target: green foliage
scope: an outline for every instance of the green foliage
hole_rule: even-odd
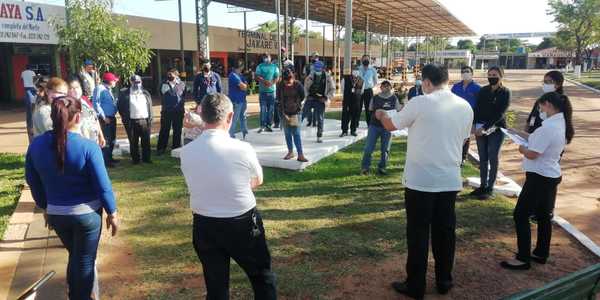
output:
[[[457,48],[463,50],[469,50],[474,51],[476,50],[476,46],[473,41],[469,39],[464,39],[466,40],[459,40],[457,43]]]
[[[477,45],[477,49],[483,50],[485,45],[485,51],[514,52],[520,47],[524,46],[520,39],[500,40],[489,39],[485,39],[482,37]]]
[[[25,160],[23,155],[0,153],[0,239],[2,238],[6,229],[9,220],[17,204],[24,181],[24,162]]]
[[[75,61],[71,66],[71,70],[78,70],[77,66],[85,59],[92,59],[95,63],[100,72],[110,71],[126,78],[138,71],[142,71],[149,65],[152,53],[148,47],[149,33],[145,30],[130,28],[125,17],[117,15],[113,15],[110,9],[112,3],[107,0],[69,0],[67,6],[67,23],[59,20],[54,20],[54,25],[59,38],[59,47],[70,53]]]
[[[542,42],[538,45],[536,49],[537,51],[554,47],[556,47],[556,43],[555,38],[544,38]]]
[[[559,24],[556,40],[557,46],[562,49],[575,51],[575,64],[581,64],[582,53],[587,49],[600,44],[600,0],[574,0],[570,1],[554,0],[549,0],[549,4],[550,8],[548,14],[553,16],[555,22]]]

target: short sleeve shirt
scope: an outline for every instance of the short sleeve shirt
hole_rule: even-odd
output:
[[[536,129],[528,138],[528,149],[536,152],[540,154],[537,158],[533,160],[526,158],[523,159],[523,169],[527,172],[533,172],[545,177],[553,178],[557,178],[561,176],[561,170],[559,162],[561,154],[565,148],[566,142],[565,130],[566,131],[564,113],[558,113],[543,121],[542,126]]]
[[[279,70],[277,65],[273,63],[262,63],[258,65],[256,72],[256,76],[259,76],[268,81],[272,81],[274,79],[279,77]],[[265,86],[261,84],[259,86],[259,92],[266,93],[275,93],[275,83],[269,87]]]
[[[231,72],[228,79],[228,91],[229,97],[233,103],[244,103],[246,100],[246,91],[242,90],[239,86],[240,83],[246,83],[246,80],[241,75],[234,72]]]

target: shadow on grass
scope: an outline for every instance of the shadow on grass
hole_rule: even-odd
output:
[[[0,153],[0,239],[4,234],[9,220],[15,208],[20,197],[20,193],[24,183],[24,156],[14,154]]]

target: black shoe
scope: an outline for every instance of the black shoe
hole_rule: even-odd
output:
[[[272,128],[270,127],[266,127],[265,130],[267,132],[273,132]]]
[[[530,258],[533,262],[540,264],[546,264],[547,262],[547,258],[540,257],[535,255],[531,255]]]
[[[383,176],[388,175],[388,172],[384,169],[378,169],[377,172],[378,175],[382,175]]]
[[[500,264],[501,267],[506,269],[513,270],[529,270],[531,266],[530,263],[526,262],[524,262],[518,261],[521,263],[516,264],[512,262],[506,261],[502,261]]]
[[[493,196],[493,189],[489,188],[487,188],[483,190],[482,194],[478,195],[478,200],[487,200]]]
[[[369,175],[370,171],[367,169],[362,169],[361,171],[361,175]]]
[[[311,127],[312,126],[312,122],[307,122],[307,127]]]
[[[442,295],[446,295],[453,287],[454,286],[452,282],[450,281],[448,282],[440,282],[436,284],[436,288],[438,293]]]
[[[351,132],[351,136],[352,136],[356,137],[357,135],[357,133],[355,132]]]
[[[392,287],[396,292],[404,295],[414,299],[423,299],[425,295],[417,295],[417,293],[411,291],[406,283],[407,282],[394,282],[390,285],[392,285]]]
[[[480,187],[473,190],[473,191],[469,193],[469,196],[473,197],[477,197],[483,194],[485,190],[485,188]]]
[[[120,163],[120,160],[116,159],[112,159],[111,161],[113,164],[117,164]]]
[[[276,124],[272,127],[275,128],[280,128],[280,125],[278,124]]]
[[[260,134],[261,133],[264,131],[264,127],[262,127],[256,132]]]
[[[318,126],[316,124],[315,122],[313,125],[312,123],[312,126],[313,128]]]
[[[340,134],[339,137],[344,137],[349,135],[345,132],[344,132]]]

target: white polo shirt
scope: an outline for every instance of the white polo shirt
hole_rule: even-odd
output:
[[[23,82],[24,87],[27,88],[35,88],[34,79],[36,75],[36,74],[34,71],[26,69],[21,74],[21,78]]]
[[[228,218],[239,216],[256,206],[256,200],[251,188],[251,180],[258,177],[262,178],[262,169],[258,161],[256,153],[250,144],[230,137],[227,131],[212,129],[204,131],[197,139],[181,148],[181,168],[184,174],[190,197],[190,207],[195,214],[209,217]]]
[[[564,115],[563,113],[557,113],[542,122],[542,126],[536,129],[528,138],[528,149],[541,154],[536,159],[532,160],[525,158],[523,160],[523,169],[527,172],[533,172],[545,177],[556,178],[561,177],[561,170],[559,162],[562,153],[566,145],[566,138],[565,133],[566,129]]]
[[[410,100],[400,112],[392,114],[392,122],[397,129],[408,128],[408,142],[403,182],[404,186],[410,189],[425,192],[445,192],[462,190],[461,164],[462,158],[462,147],[465,140],[469,137],[473,119],[473,111],[468,103],[461,98],[455,95],[450,90],[442,89],[427,95],[417,96]]]
[[[146,119],[149,117],[148,104],[146,96],[143,92],[143,90],[136,90],[130,89],[130,119]]]

